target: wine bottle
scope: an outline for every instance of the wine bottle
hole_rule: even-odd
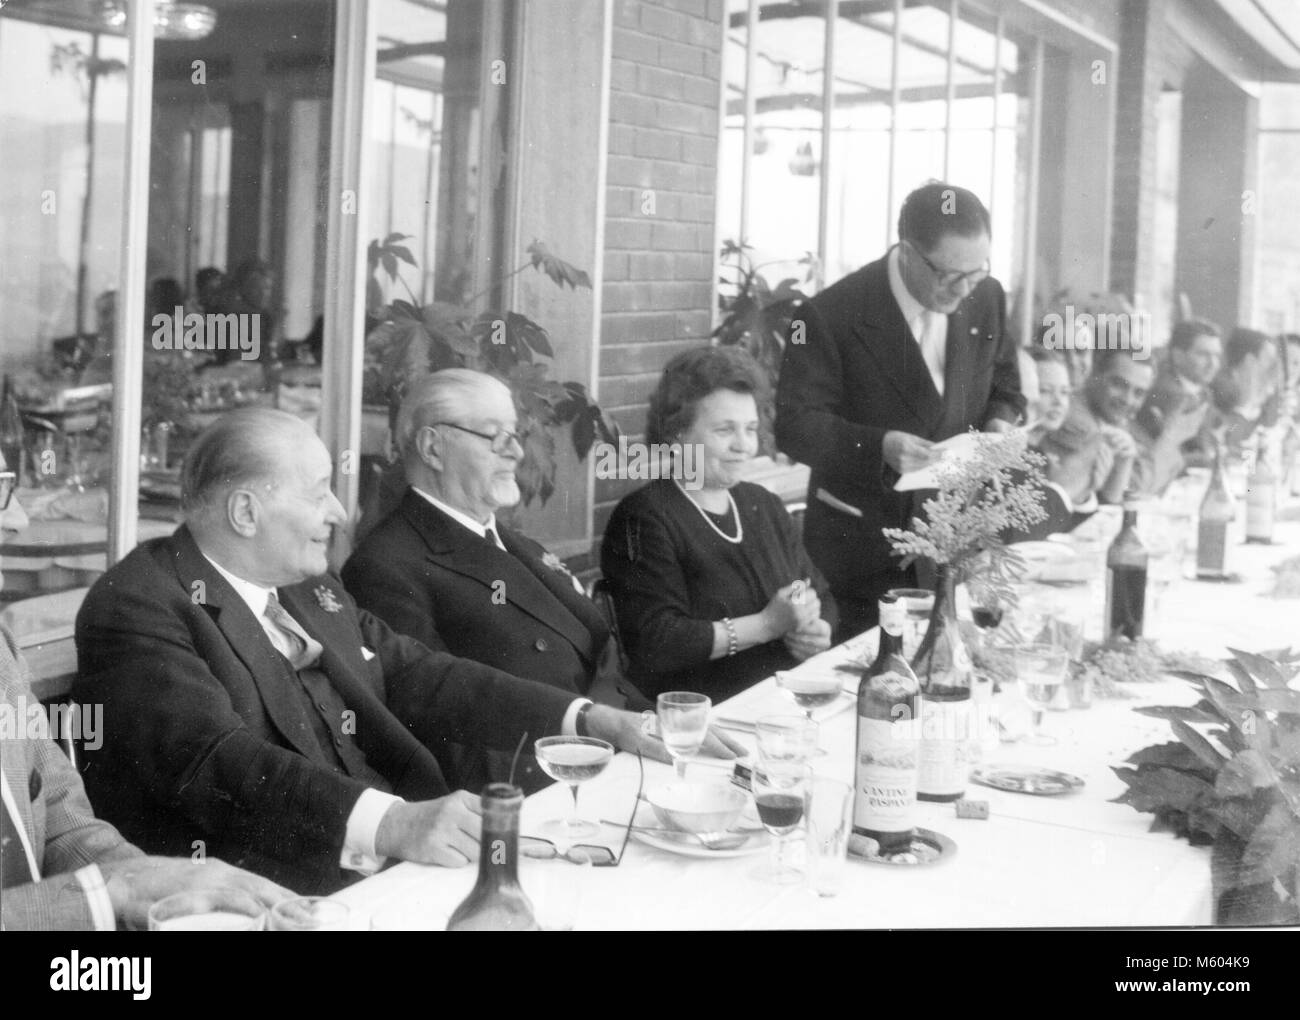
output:
[[[15,472],[19,486],[23,480],[23,461],[24,438],[22,420],[10,377],[5,375],[3,385],[3,394],[0,398],[0,453],[3,457],[6,469]]]
[[[524,795],[520,788],[503,783],[492,783],[484,789],[481,799],[482,809],[480,859],[477,883],[451,916],[446,930],[513,931],[540,930],[531,903],[518,882],[519,817]]]
[[[918,760],[918,799],[930,801],[955,801],[963,796],[968,776],[968,742],[971,726],[971,686],[972,662],[959,631],[955,606],[955,579],[947,565],[941,565],[936,580],[935,601],[926,633],[911,664],[920,684],[919,715],[921,726]]]
[[[1278,492],[1278,477],[1273,467],[1272,446],[1266,433],[1261,436],[1247,484],[1245,524],[1245,539],[1248,543],[1271,544],[1273,540]]]
[[[1216,443],[1211,481],[1199,509],[1197,536],[1197,578],[1222,580],[1231,577],[1229,529],[1236,513],[1235,502],[1227,486],[1224,468],[1224,451],[1221,443]]]
[[[907,608],[893,595],[884,595],[879,602],[879,652],[859,686],[853,831],[876,840],[883,856],[910,848],[918,783],[918,679],[901,652]]]
[[[1122,527],[1107,552],[1106,635],[1108,641],[1121,637],[1135,641],[1142,636],[1145,608],[1148,554],[1137,533],[1137,503],[1133,494],[1127,494],[1123,506]]]

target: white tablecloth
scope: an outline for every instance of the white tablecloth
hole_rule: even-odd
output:
[[[632,839],[619,868],[590,869],[576,926],[595,930],[898,927],[1182,926],[1212,923],[1209,852],[1165,833],[1150,833],[1151,816],[1110,801],[1125,789],[1111,769],[1140,747],[1173,739],[1167,723],[1132,712],[1138,704],[1191,704],[1194,692],[1182,681],[1129,686],[1133,699],[1096,701],[1091,709],[1048,713],[1044,726],[1057,745],[1002,744],[987,760],[1036,764],[1073,773],[1087,783],[1077,794],[1058,797],[1027,796],[971,784],[966,797],[989,801],[989,820],[957,818],[952,804],[920,804],[917,822],[956,841],[957,854],[934,866],[914,868],[870,864],[850,858],[840,895],[822,899],[803,886],[770,885],[755,874],[764,854],[703,860],[656,849]],[[1153,625],[1164,646],[1222,657],[1228,644],[1255,651],[1299,638],[1300,602],[1272,599],[1269,566],[1300,549],[1300,523],[1280,525],[1278,547],[1241,547],[1238,565],[1246,580],[1233,586],[1184,580],[1172,586]],[[445,869],[403,863],[336,895],[353,908],[353,927],[368,927],[372,915],[396,908],[438,930],[475,882],[475,868]],[[620,753],[603,775],[583,786],[582,811],[587,818],[625,819],[631,811],[637,780],[636,758]],[[821,744],[828,752],[813,764],[819,774],[851,778],[855,714],[847,707],[821,724]],[[568,788],[556,785],[529,798],[524,805],[524,832],[569,811]],[[718,715],[748,715],[785,703],[770,679],[723,705]],[[875,643],[866,635],[800,667],[820,670]],[[572,867],[562,861],[520,863],[524,890],[544,884],[548,869]],[[1052,589],[1066,603],[1084,605],[1096,594],[1092,586]],[[670,767],[646,761],[646,788],[672,779]],[[607,826],[600,841],[617,847],[619,830]],[[726,772],[701,762],[691,773]]]

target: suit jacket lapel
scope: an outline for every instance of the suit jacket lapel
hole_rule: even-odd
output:
[[[924,360],[919,343],[913,336],[890,289],[886,257],[864,268],[862,316],[853,331],[872,353],[882,376],[888,380],[904,402],[926,425],[929,432],[938,423],[944,406]]]
[[[300,713],[298,704],[291,695],[292,685],[298,682],[289,665],[273,646],[246,603],[214,568],[198,548],[187,528],[183,526],[176,533],[176,571],[185,589],[197,593],[196,582],[202,582],[203,605],[253,679],[270,719],[288,743],[310,760],[319,760],[319,749],[307,722]]]
[[[525,589],[521,608],[564,635],[587,660],[594,661],[597,653],[593,640],[605,630],[603,618],[593,604],[575,590],[569,576],[546,565],[529,546],[529,541],[507,528],[502,528],[500,532],[503,541],[512,555],[554,596],[554,600],[533,597],[536,593],[531,589]]]
[[[562,578],[544,576],[555,574],[539,562],[533,567],[531,556],[521,555],[523,543],[507,529],[498,526],[498,531],[510,552],[502,552],[448,517],[415,492],[408,490],[403,502],[403,511],[428,548],[430,557],[436,564],[477,582],[491,590],[497,582],[504,582],[504,594],[508,602],[558,633],[572,644],[588,660],[594,659],[591,634],[565,605],[553,586]]]

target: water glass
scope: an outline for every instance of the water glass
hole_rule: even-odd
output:
[[[270,928],[274,931],[347,931],[349,911],[347,906],[327,898],[306,896],[284,900],[274,906],[270,914]]]
[[[684,780],[687,761],[697,753],[707,734],[711,701],[707,696],[693,692],[662,692],[657,699],[657,713],[659,732],[667,750],[674,760],[678,780]]]
[[[528,868],[522,877],[525,889],[533,903],[536,920],[543,931],[573,931],[581,908],[585,890],[590,883],[593,865],[592,857],[579,846],[569,850],[566,856],[538,862]]]
[[[1034,724],[1030,739],[1031,743],[1042,745],[1055,743],[1054,739],[1044,734],[1041,726],[1044,710],[1048,708],[1064,681],[1069,662],[1066,650],[1050,644],[1031,644],[1019,647],[1015,651],[1015,660],[1017,673],[1023,693],[1033,708]]]
[[[802,715],[787,714],[763,716],[758,719],[755,726],[758,754],[761,761],[806,761],[818,754],[819,727],[817,723]]]
[[[847,855],[848,842],[852,827],[853,789],[848,783],[825,777],[814,777],[808,784],[805,795],[806,842],[806,869],[809,885],[818,896],[829,897],[837,894],[842,884]]]
[[[266,924],[266,910],[256,898],[242,890],[216,888],[177,893],[156,901],[148,910],[147,919],[148,931],[172,930],[206,931],[264,931]]]

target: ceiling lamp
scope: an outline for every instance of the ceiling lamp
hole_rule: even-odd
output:
[[[201,4],[155,0],[153,22],[156,39],[182,41],[191,41],[204,38],[212,32],[216,23],[216,12],[211,8]],[[100,20],[109,30],[120,31],[126,27],[126,0],[102,0],[99,12]]]

